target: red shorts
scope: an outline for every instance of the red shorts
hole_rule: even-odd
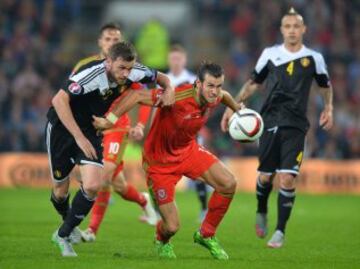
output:
[[[111,162],[117,165],[116,174],[117,174],[122,170],[123,166],[123,157],[125,150],[126,147],[128,143],[128,131],[125,127],[123,130],[117,130],[109,132],[104,134],[103,141],[103,160],[106,161]]]
[[[157,163],[153,161],[149,161],[144,154],[143,159],[143,165],[146,172],[148,186],[154,197],[158,205],[160,205],[172,202],[174,199],[175,187],[178,181],[184,176],[193,179],[197,179],[215,163],[219,161],[217,157],[199,145],[198,145],[186,154],[188,156],[181,163]]]

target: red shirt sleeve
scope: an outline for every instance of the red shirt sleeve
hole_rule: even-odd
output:
[[[139,108],[138,115],[138,123],[140,123],[144,125],[145,126],[149,118],[151,111],[152,107],[143,105],[142,104]]]

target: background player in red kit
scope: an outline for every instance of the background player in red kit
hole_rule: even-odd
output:
[[[215,236],[216,230],[228,209],[236,188],[236,180],[230,171],[212,154],[196,142],[196,135],[206,122],[211,110],[221,102],[235,111],[240,109],[241,105],[235,102],[229,93],[221,89],[224,82],[224,72],[221,66],[213,63],[203,63],[198,72],[198,78],[194,85],[185,85],[175,89],[175,104],[170,107],[163,107],[158,110],[144,146],[143,164],[147,175],[147,183],[159,207],[162,219],[157,224],[155,244],[159,256],[165,258],[177,258],[169,241],[179,228],[179,218],[177,209],[174,199],[175,186],[183,175],[195,179],[199,178],[214,187],[214,192],[209,200],[208,211],[200,228],[194,235],[194,241],[208,249],[215,259],[228,259],[228,255],[220,245]],[[129,92],[108,115],[107,119],[95,117],[93,124],[98,128],[107,128],[117,120],[117,115],[121,115],[132,108],[136,103],[156,104],[163,91],[158,89],[149,91],[142,90]]]

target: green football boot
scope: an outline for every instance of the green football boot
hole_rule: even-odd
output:
[[[53,234],[51,239],[54,244],[59,247],[62,256],[65,257],[76,257],[77,255],[73,248],[69,238],[63,238],[58,235],[58,230],[56,230]]]
[[[156,240],[154,241],[155,247],[156,252],[160,258],[169,259],[176,259],[176,256],[174,252],[173,247],[168,241],[168,243],[164,243],[160,241]]]
[[[213,237],[206,238],[202,237],[199,231],[196,231],[193,237],[194,238],[194,242],[199,244],[203,246],[209,250],[211,254],[215,259],[222,260],[228,260],[229,258],[228,254],[225,251],[220,244],[215,236]]]

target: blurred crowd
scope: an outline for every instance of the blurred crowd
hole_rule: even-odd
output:
[[[360,158],[360,32],[355,29],[360,29],[360,5],[358,1],[326,0],[265,1],[207,0],[199,0],[197,4],[197,12],[201,13],[202,18],[210,18],[221,26],[228,41],[225,47],[221,49],[229,88],[236,92],[248,78],[263,48],[281,41],[279,29],[280,19],[290,6],[290,2],[303,16],[308,27],[305,44],[323,53],[326,60],[334,89],[335,127],[327,134],[317,124],[322,107],[321,97],[313,90],[309,105],[309,117],[312,127],[307,135],[306,156],[333,159]],[[79,46],[68,33],[73,21],[81,15],[81,1],[51,0],[1,0],[0,5],[0,50],[1,54],[0,71],[0,151],[44,151],[44,127],[46,120],[46,114],[52,95],[62,84],[72,66],[78,59],[72,59],[67,52],[71,46]],[[235,155],[256,155],[256,145],[244,145],[235,142],[219,131],[219,122],[221,110],[209,121],[212,137],[212,149],[222,156]],[[249,101],[248,106],[258,109],[266,96],[266,92],[261,91]]]
[[[0,2],[0,49],[1,53],[0,72],[0,107],[1,111],[0,124],[0,151],[44,151],[44,127],[46,120],[46,115],[54,89],[58,88],[66,74],[62,53],[64,41],[64,31],[71,23],[73,17],[78,13],[77,6],[78,1],[46,0],[5,0]]]
[[[281,35],[279,29],[281,16],[292,6],[303,16],[307,27],[307,32],[305,36],[305,44],[323,54],[327,63],[334,91],[335,125],[329,133],[324,132],[318,125],[319,116],[322,109],[322,100],[316,91],[312,91],[308,109],[308,116],[312,126],[307,137],[305,153],[307,157],[314,157],[330,159],[360,158],[360,34],[358,30],[360,26],[360,1],[325,0],[267,1],[237,1],[233,0],[217,1],[202,0],[200,5],[203,16],[215,19],[228,29],[228,35],[230,40],[225,67],[230,89],[234,89],[234,94],[238,91],[239,87],[248,79],[262,50],[266,47],[281,42]],[[215,128],[211,128],[214,130],[213,139],[216,143],[215,147],[223,155],[253,155],[256,151],[256,145],[235,144]],[[267,93],[263,91],[253,97],[247,105],[253,108],[259,109]],[[217,126],[217,121],[212,127]],[[221,115],[217,115],[219,120]]]

